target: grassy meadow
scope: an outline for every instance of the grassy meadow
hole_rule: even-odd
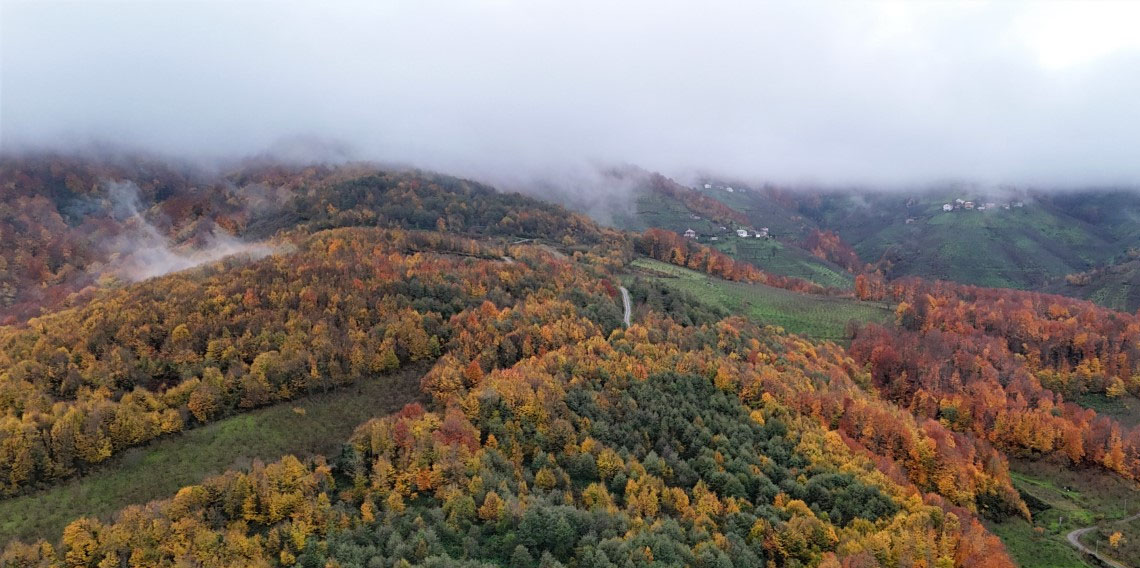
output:
[[[847,339],[848,322],[887,322],[893,320],[893,311],[888,304],[877,302],[864,302],[851,299],[798,293],[765,285],[732,282],[709,276],[695,271],[654,260],[642,258],[634,261],[633,267],[665,285],[689,293],[707,303],[718,306],[732,313],[747,316],[761,323],[781,327],[789,332],[820,340],[843,341]]]

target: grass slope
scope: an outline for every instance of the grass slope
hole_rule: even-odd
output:
[[[752,318],[762,323],[781,327],[790,332],[814,339],[840,341],[847,340],[846,326],[851,321],[869,322],[887,322],[894,316],[891,307],[882,303],[858,301],[854,299],[802,294],[758,284],[738,283],[711,277],[695,271],[654,260],[641,258],[634,261],[633,265],[651,278],[669,287],[686,292],[706,303],[726,310],[731,313]]]
[[[769,273],[800,278],[829,287],[848,289],[853,288],[854,276],[835,264],[818,258],[803,249],[785,244],[773,239],[737,238],[730,238],[719,242],[714,247],[738,260],[742,260],[756,266]]]
[[[914,275],[993,287],[1038,288],[1052,279],[1108,262],[1126,250],[1115,220],[1100,222],[1068,203],[1056,202],[1043,196],[1024,197],[1024,207],[1003,208],[1010,198],[990,198],[964,191],[957,193],[931,193],[919,196],[882,193],[860,194],[838,193],[825,195],[800,209],[822,227],[837,231],[845,241],[851,244],[864,261],[877,262],[884,257],[891,262],[889,276]],[[958,197],[998,203],[997,207],[983,211],[960,209],[949,212],[942,211],[943,203],[951,203]],[[1090,195],[1086,199],[1095,200],[1098,196]]]
[[[914,275],[992,287],[1033,288],[1052,278],[1084,270],[1107,259],[1114,248],[1091,228],[1078,221],[1064,218],[1044,206],[1030,205],[1020,209],[988,211],[959,210],[945,213],[934,202],[921,211],[910,211],[910,217],[898,216],[890,219],[856,220],[839,228],[841,234],[865,260],[874,261],[886,255],[892,262],[890,276]],[[905,222],[906,218],[915,219],[910,225]]]
[[[126,451],[86,476],[43,491],[0,502],[0,544],[16,538],[28,541],[38,538],[57,540],[66,524],[81,516],[104,518],[129,505],[172,496],[178,489],[229,469],[247,467],[253,460],[272,461],[286,454],[306,456],[335,454],[341,444],[359,424],[372,417],[387,414],[420,397],[419,379],[426,370],[426,366],[415,366],[375,380],[328,393],[245,413]]]
[[[1107,308],[1130,312],[1136,312],[1140,307],[1140,260],[1128,260],[1088,272],[1088,283],[1077,285],[1069,282],[1062,278],[1055,279],[1045,287],[1045,291],[1089,300]]]
[[[721,231],[721,222],[714,222],[705,218],[693,219],[694,214],[679,200],[659,194],[642,195],[636,202],[636,213],[632,216],[620,217],[618,224],[621,228],[640,231],[652,227],[661,228],[680,233],[690,228],[699,233],[721,235],[718,242],[701,241],[739,260],[748,262],[770,273],[801,278],[829,287],[852,288],[854,278],[839,266],[818,258],[801,248],[772,239],[739,238],[729,231]],[[791,230],[799,237],[803,227],[792,227],[792,214],[782,211],[768,215],[758,211],[752,204],[757,202],[758,194],[751,193],[717,194],[712,195],[726,205],[748,215],[753,227],[772,226],[773,235],[787,235]]]
[[[1075,471],[1051,462],[1010,459],[1011,473],[1015,486],[1030,505],[1033,516],[1033,525],[1022,519],[1012,518],[1000,523],[987,523],[988,527],[1002,539],[1010,553],[1019,564],[1026,568],[1042,568],[1082,566],[1093,566],[1066,542],[1066,535],[1072,530],[1125,517],[1140,507],[1140,488],[1117,477],[1098,470],[1085,470]],[[1140,534],[1126,533],[1127,538],[1140,539]]]

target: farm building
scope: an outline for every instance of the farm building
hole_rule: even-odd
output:
[[[954,207],[951,204],[947,203],[942,206],[942,210],[946,212],[948,212],[952,211]]]
[[[755,238],[764,238],[768,237],[769,233],[769,227],[762,227],[755,232]]]
[[[690,228],[685,231],[683,235],[685,238],[696,239],[697,237],[697,233],[693,230]]]
[[[736,230],[737,237],[748,237],[748,231],[744,229],[740,229]]]
[[[962,204],[965,209],[967,209],[971,210],[975,208],[975,203],[971,201],[967,201]]]

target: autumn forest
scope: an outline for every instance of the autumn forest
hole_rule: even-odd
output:
[[[48,494],[121,466],[131,453],[254,413],[336,393],[351,397],[412,370],[422,374],[398,412],[379,410],[325,455],[283,455],[214,472],[153,502],[125,502],[110,516],[76,511],[60,529],[4,533],[0,565],[13,567],[226,566],[549,568],[665,567],[1008,567],[1018,563],[994,528],[1010,521],[1032,526],[1042,510],[1010,463],[1033,464],[1120,483],[1140,507],[1140,424],[1105,408],[1140,397],[1140,316],[1069,297],[913,276],[892,277],[829,230],[806,231],[794,244],[853,279],[846,288],[787,274],[660,226],[629,232],[536,198],[441,174],[363,164],[300,166],[264,160],[242,162],[220,173],[157,157],[29,154],[0,159],[0,352],[0,502]],[[669,284],[677,275],[636,265],[641,258],[703,277],[710,297],[721,282],[797,297],[884,307],[885,321],[845,321],[845,341],[813,340],[746,313],[733,313]],[[644,190],[725,222],[747,222],[742,212],[659,176],[645,178]],[[626,327],[623,290],[633,299]]]

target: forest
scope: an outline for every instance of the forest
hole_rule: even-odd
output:
[[[1140,396],[1140,320],[1081,300],[911,278],[888,281],[865,267],[835,233],[808,234],[812,252],[859,274],[852,292],[773,274],[662,229],[625,233],[539,200],[440,174],[356,164],[319,168],[248,162],[219,177],[167,162],[129,158],[93,160],[47,155],[5,161],[0,169],[0,230],[30,245],[0,250],[4,325],[0,327],[0,499],[45,491],[91,472],[127,450],[252,410],[391,377],[398,370],[422,365],[424,401],[361,423],[335,454],[302,459],[288,455],[202,479],[161,500],[130,505],[110,517],[84,516],[39,541],[5,543],[0,559],[3,566],[332,566],[607,567],[611,566],[788,567],[1015,566],[1005,547],[984,523],[1034,516],[1011,476],[1009,459],[1062,459],[1071,468],[1094,467],[1133,483],[1140,475],[1140,431],[1076,403],[1083,394]],[[731,281],[759,283],[810,296],[843,296],[892,304],[894,322],[853,326],[849,346],[795,336],[648,280],[629,285],[638,308],[632,326],[624,327],[619,286],[641,256]],[[136,282],[121,269],[136,251],[118,244],[145,224],[178,254],[208,247],[220,235],[270,248],[265,256],[233,256]],[[128,182],[138,189],[138,211],[123,213],[109,188]]]

